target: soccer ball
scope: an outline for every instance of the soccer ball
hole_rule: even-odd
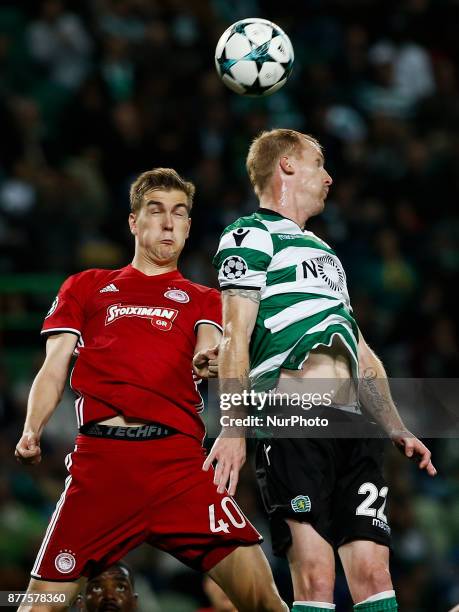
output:
[[[294,58],[294,52],[290,40],[283,30],[273,23],[267,20],[259,18],[248,18],[235,23],[226,30],[218,41],[215,54],[215,62],[217,71],[224,84],[238,94],[248,96],[263,96],[270,95],[279,90],[285,83],[292,69]]]

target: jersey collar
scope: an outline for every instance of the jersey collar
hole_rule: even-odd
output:
[[[279,217],[280,218],[291,222],[296,227],[300,228],[301,231],[304,231],[304,228],[301,228],[296,222],[289,218],[284,216],[276,211],[267,208],[261,207],[259,207],[257,212],[264,216],[268,215],[269,216]]]
[[[139,278],[147,279],[154,283],[155,280],[160,281],[166,281],[181,280],[184,278],[181,274],[177,269],[163,274],[152,275],[148,275],[133,267],[132,264],[128,264],[124,269],[123,272],[127,274],[136,276]]]

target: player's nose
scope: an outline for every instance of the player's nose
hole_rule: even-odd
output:
[[[118,594],[116,590],[108,588],[104,590],[102,602],[106,604],[117,604],[118,602]]]
[[[173,218],[171,214],[167,213],[163,216],[162,222],[163,220],[162,227],[163,225],[163,229],[172,230],[173,228]]]
[[[325,176],[324,181],[325,185],[329,186],[333,183],[333,179],[332,178],[328,173],[329,172],[325,171]]]

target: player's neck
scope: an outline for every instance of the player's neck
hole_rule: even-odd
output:
[[[304,228],[305,225],[310,216],[307,211],[297,205],[293,202],[280,202],[270,198],[261,197],[259,206],[273,211],[295,222],[300,228]]]
[[[164,274],[177,270],[177,261],[172,261],[165,263],[157,262],[150,259],[140,253],[136,253],[131,263],[132,267],[138,270],[144,274],[148,276],[152,276]]]

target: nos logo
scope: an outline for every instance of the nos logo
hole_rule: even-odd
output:
[[[340,291],[344,288],[345,280],[345,276],[344,271],[340,264],[332,257],[329,255],[325,255],[320,257],[302,262],[302,266],[303,278],[307,279],[311,277],[318,278],[320,277],[333,291]]]

